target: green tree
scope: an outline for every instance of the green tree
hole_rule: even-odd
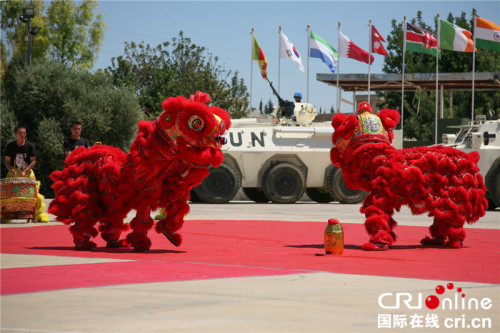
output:
[[[15,140],[14,130],[18,123],[18,121],[14,113],[10,109],[8,103],[5,99],[2,99],[0,103],[1,103],[1,108],[2,112],[0,112],[1,132],[1,138],[0,136],[1,150],[2,154],[3,154],[8,143]],[[3,157],[0,162],[2,171],[1,178],[4,178],[6,175],[8,170],[5,170]]]
[[[57,61],[74,68],[91,69],[95,62],[104,34],[105,24],[100,13],[95,13],[99,1],[89,0],[78,1],[78,6],[74,0],[66,0],[50,1],[47,7],[45,1],[10,0],[0,2],[2,25],[2,51],[7,59],[17,56],[26,55],[27,45],[24,39],[26,35],[26,24],[18,23],[18,17],[23,14],[23,8],[34,8],[35,16],[31,21],[33,26],[37,26],[41,28],[39,33],[33,37],[31,54],[33,59],[42,58]]]
[[[270,98],[268,102],[264,107],[264,114],[271,114],[273,111],[274,105],[271,99]]]
[[[125,44],[124,55],[112,59],[112,65],[105,70],[113,76],[115,85],[133,89],[138,95],[139,103],[150,118],[161,113],[161,102],[168,97],[182,95],[187,97],[199,90],[210,94],[213,104],[227,110],[233,118],[245,117],[248,104],[248,92],[243,80],[238,77],[238,72],[233,73],[218,64],[218,58],[214,56],[203,47],[192,43],[190,38],[185,37],[181,30],[178,37],[174,37],[171,42],[166,42],[153,47],[148,44],[129,42]]]
[[[105,24],[100,13],[94,15],[94,12],[98,5],[98,1],[88,0],[81,1],[80,5],[76,5],[74,1],[66,0],[52,1],[47,12],[47,24],[49,39],[49,58],[71,66],[74,68],[82,68],[91,69],[93,66],[102,42],[104,34]]]
[[[404,121],[405,137],[413,137],[421,140],[432,141],[434,133],[435,103],[435,92],[412,92],[406,91],[404,102]],[[387,39],[389,56],[385,58],[383,69],[384,73],[402,73],[402,67],[403,23],[393,19],[391,32]],[[468,53],[443,50],[438,63],[438,69],[439,73],[472,72],[472,54]],[[436,61],[435,57],[425,54],[414,52],[405,52],[405,73],[435,73],[436,67]],[[500,113],[500,92],[475,91],[475,114],[486,114],[488,110],[493,109]],[[477,49],[475,72],[499,72],[500,68],[499,54],[487,50]],[[454,117],[470,118],[471,91],[454,91],[453,95],[454,105],[453,104]],[[455,18],[451,13],[445,19],[473,33],[473,16],[471,11],[471,17],[468,21],[464,12]],[[401,93],[381,93],[385,98],[385,107],[400,109],[401,105]],[[423,28],[433,31],[438,30],[435,22],[431,27],[422,20],[422,12],[418,10],[416,18],[409,20],[409,22]],[[444,104],[449,106],[449,94],[444,95]],[[449,116],[449,110],[445,109]]]
[[[54,62],[47,62],[36,60],[29,67],[23,63],[11,65],[6,75],[2,93],[5,97],[2,101],[2,154],[7,143],[13,140],[12,129],[19,122],[27,127],[28,139],[37,145],[37,163],[35,170],[38,179],[42,181],[41,192],[50,197],[53,193],[49,186],[53,183],[48,177],[52,171],[62,168],[64,160],[63,143],[64,137],[70,135],[69,129],[72,121],[77,120],[83,123],[83,135],[91,142],[100,142],[117,147],[127,152],[137,130],[137,123],[143,116],[134,93],[125,88],[116,88],[113,84],[110,76],[102,71],[95,73],[71,69],[60,63]]]
[[[27,44],[25,40],[27,33],[27,28],[25,23],[20,23],[18,19],[23,13],[23,8],[33,8],[35,15],[31,20],[32,27],[36,26],[41,28],[39,32],[36,36],[32,36],[31,54],[33,59],[43,57],[47,54],[48,40],[48,31],[45,24],[45,17],[43,14],[46,6],[44,1],[37,1],[31,2],[20,0],[0,1],[1,17],[2,41],[2,51],[5,57],[2,61],[5,67],[7,64],[7,59],[11,59],[12,57],[19,56],[26,58],[27,50]]]

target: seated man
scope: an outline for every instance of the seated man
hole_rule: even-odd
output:
[[[5,151],[5,164],[8,170],[7,178],[16,177],[25,177],[33,179],[36,181],[36,178],[33,169],[36,163],[36,149],[34,144],[26,139],[27,134],[25,126],[17,126],[14,132],[16,140],[8,144]],[[49,222],[48,214],[44,213],[45,209],[44,196],[38,193],[36,214],[37,221],[44,222]],[[41,184],[37,181],[37,190]]]
[[[294,95],[295,102],[297,103],[301,103],[302,95],[300,92],[296,92]]]

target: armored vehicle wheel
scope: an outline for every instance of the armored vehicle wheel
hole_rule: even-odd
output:
[[[257,203],[267,203],[269,200],[260,188],[243,188],[242,190],[244,194],[245,194],[247,198]]]
[[[306,191],[305,189],[307,195],[310,199],[319,203],[328,203],[335,200],[330,194],[328,189],[326,188],[306,188]]]
[[[487,193],[487,197],[489,205],[488,210],[493,210],[498,207],[500,207],[500,166],[497,166],[496,170],[495,170],[491,176],[487,185],[488,192]]]
[[[202,203],[202,201],[198,196],[194,190],[193,188],[190,192],[190,201],[193,203]]]
[[[234,198],[241,184],[241,180],[237,171],[230,165],[224,162],[222,165],[216,168],[211,168],[208,175],[199,186],[193,189],[202,202],[219,204],[222,203],[226,203]]]
[[[263,191],[267,198],[268,198],[274,203],[294,203],[302,197],[305,189],[305,176],[302,170],[294,164],[289,162],[279,162],[270,167],[265,173],[263,177]]]
[[[332,170],[328,176],[328,183],[330,186],[329,190],[331,195],[338,200],[341,204],[355,204],[361,202],[366,196],[369,192],[357,190],[352,190],[346,187],[341,169],[337,168]]]

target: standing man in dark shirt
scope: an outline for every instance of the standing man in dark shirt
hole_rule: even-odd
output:
[[[77,121],[73,121],[70,128],[71,132],[71,137],[66,139],[64,142],[64,147],[65,155],[67,156],[75,149],[80,146],[85,146],[83,147],[90,148],[90,144],[88,140],[80,136],[81,134],[82,127],[81,123]]]
[[[8,144],[5,151],[5,165],[9,171],[7,177],[23,177],[34,178],[34,172],[32,170],[36,163],[36,149],[34,144],[26,139],[27,133],[25,126],[16,126],[14,133],[17,140]]]

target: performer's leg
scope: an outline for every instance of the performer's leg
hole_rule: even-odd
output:
[[[431,237],[426,237],[420,241],[423,246],[445,246],[455,248],[459,248],[463,247],[463,242],[466,236],[466,233],[463,227],[465,220],[462,216],[454,215],[455,216],[443,217],[435,216],[433,224],[429,228]]]
[[[107,242],[106,247],[111,248],[127,247],[131,245],[124,239],[120,239],[121,232],[128,230],[128,225],[124,224],[122,216],[113,216],[104,219],[99,227],[99,231],[101,232],[101,237]]]
[[[134,247],[134,251],[139,252],[144,252],[149,250],[151,245],[151,240],[147,236],[148,231],[152,228],[154,224],[154,220],[150,216],[151,209],[145,206],[137,210],[137,213],[133,220],[129,223],[133,231],[126,236],[126,241]]]
[[[80,212],[75,218],[75,223],[69,229],[73,236],[73,240],[75,245],[75,249],[81,251],[88,251],[94,249],[97,245],[93,242],[89,239],[98,235],[98,230],[93,225],[98,221],[94,220],[91,220],[85,212]]]
[[[394,241],[395,241],[396,237],[392,230],[397,224],[392,217],[393,211],[384,196],[375,194],[372,191],[365,199],[361,212],[365,213],[366,218],[365,225],[366,230],[371,237],[368,243],[363,244],[362,248],[365,250],[387,250],[390,245],[391,247]],[[384,207],[387,211],[380,209]]]
[[[434,219],[434,223],[429,227],[429,232],[430,230],[431,237],[426,236],[426,237],[421,240],[420,243],[424,246],[441,246],[445,245],[446,237],[444,233],[443,226],[446,222],[435,217]]]
[[[184,217],[188,214],[189,210],[189,206],[187,201],[181,199],[174,202],[168,204],[164,211],[167,217],[157,222],[156,227],[157,232],[163,233],[172,244],[176,246],[180,246],[182,242],[182,238],[180,234],[176,233],[182,228],[184,221]]]
[[[465,240],[466,234],[466,233],[463,227],[449,227],[445,232],[448,238],[448,240],[445,245],[445,246],[453,248],[462,248],[463,246],[463,241]]]

